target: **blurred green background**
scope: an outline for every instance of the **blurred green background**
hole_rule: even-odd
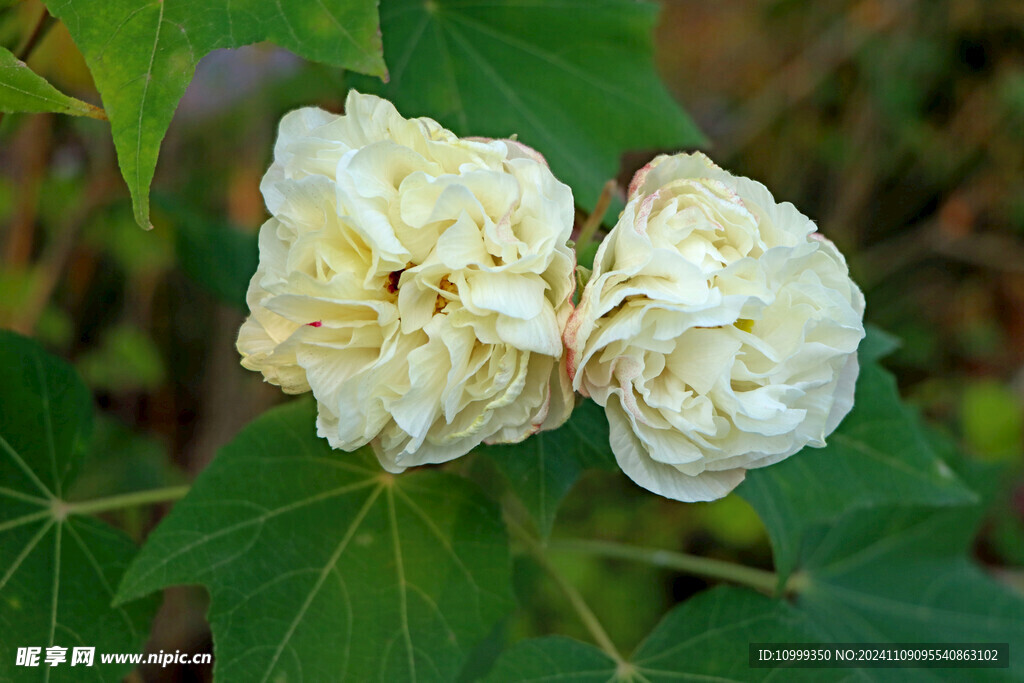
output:
[[[904,339],[888,363],[909,400],[978,459],[1015,463],[1016,481],[995,507],[976,547],[977,557],[994,568],[1024,564],[1024,481],[1020,477],[1024,412],[1024,4],[1017,0],[772,0],[666,1],[656,36],[658,66],[668,87],[709,136],[708,152],[721,166],[764,182],[778,199],[792,201],[841,247],[868,298],[868,320]],[[233,340],[243,317],[243,283],[256,267],[255,232],[266,217],[257,184],[270,159],[276,123],[286,110],[311,103],[340,112],[346,88],[345,73],[303,61],[278,48],[260,46],[213,53],[202,62],[164,142],[154,184],[153,232],[136,227],[105,122],[48,115],[4,115],[0,131],[0,325],[33,335],[75,363],[92,388],[104,414],[91,471],[82,480],[83,495],[100,495],[189,480],[248,421],[284,396],[239,366]],[[617,539],[771,567],[771,555],[762,526],[749,506],[735,495],[711,504],[683,505],[649,495],[622,477],[590,472],[568,498],[553,535]],[[701,579],[646,567],[567,554],[555,558],[591,603],[617,643],[632,648],[670,606],[706,586]],[[574,615],[537,567],[526,557],[518,559],[517,588],[529,607],[502,627],[496,638],[557,632],[586,638]],[[171,590],[154,628],[151,649],[192,651],[210,647],[202,591]],[[28,64],[64,91],[98,104],[87,69],[63,26],[53,23],[44,33]],[[24,0],[0,16],[0,44],[15,49],[44,11],[37,0]],[[159,517],[160,509],[126,513],[116,520],[140,539]],[[210,671],[166,668],[138,672],[146,680],[207,680]],[[623,157],[620,187],[657,150],[637,150]],[[462,466],[480,478],[496,477],[489,463],[480,458]],[[1000,575],[1024,590],[1024,573],[1001,568]]]

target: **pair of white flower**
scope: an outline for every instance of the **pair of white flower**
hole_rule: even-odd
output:
[[[575,389],[606,407],[611,430],[611,446],[622,469],[641,486],[679,501],[709,500],[723,496],[741,482],[746,469],[780,461],[807,445],[819,446],[852,406],[857,344],[863,336],[863,296],[850,279],[844,259],[791,204],[777,204],[762,184],[729,175],[702,155],[659,156],[633,178],[625,211],[597,254],[593,273],[574,312],[575,256],[568,244],[575,214],[572,195],[535,151],[512,140],[461,139],[429,118],[405,119],[385,100],[352,92],[341,117],[311,107],[290,113],[282,120],[273,162],[261,185],[271,217],[260,230],[260,264],[247,292],[251,314],[238,335],[244,365],[290,393],[312,391],[318,403],[317,431],[334,446],[348,451],[370,443],[387,471],[457,459],[481,443],[510,443],[561,425],[573,410]]]

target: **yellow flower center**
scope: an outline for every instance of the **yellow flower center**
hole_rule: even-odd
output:
[[[449,278],[447,276],[443,276],[440,281],[438,286],[441,291],[452,294],[457,294],[457,286],[450,282]],[[434,314],[441,312],[447,305],[450,299],[439,293],[435,301],[434,308]]]

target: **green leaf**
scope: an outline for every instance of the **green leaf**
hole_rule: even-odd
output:
[[[68,364],[44,352],[35,342],[10,332],[0,330],[0,365],[6,373],[0,394],[0,628],[3,655],[0,659],[0,679],[81,680],[80,670],[64,666],[33,669],[15,668],[14,648],[60,646],[70,648],[81,646],[95,647],[97,652],[140,652],[144,643],[147,626],[158,604],[151,599],[111,609],[112,593],[136,547],[124,534],[96,520],[67,514],[66,492],[73,485],[92,431],[92,404],[86,387]],[[131,669],[131,665],[100,665],[98,653],[92,677],[117,682]]]
[[[618,469],[609,446],[608,424],[603,409],[592,401],[585,400],[578,405],[567,423],[557,430],[537,433],[519,444],[481,447],[478,451],[490,457],[507,480],[511,488],[533,516],[543,537],[550,534],[559,504],[586,468]]]
[[[188,277],[222,302],[247,312],[246,294],[249,282],[257,270],[259,255],[256,234],[243,232],[228,225],[220,224],[188,208],[157,198],[157,204],[174,222],[176,251],[179,266]]]
[[[508,137],[514,134],[546,157],[555,175],[571,186],[579,206],[594,208],[604,183],[617,175],[622,152],[633,149],[676,148],[701,144],[704,137],[667,92],[653,67],[652,33],[658,10],[657,4],[627,0],[564,0],[554,3],[501,0],[468,3],[455,0],[383,0],[381,11],[385,56],[392,70],[392,80],[384,86],[362,78],[356,81],[359,88],[376,90],[393,101],[406,116],[429,115],[461,135]],[[619,209],[615,207],[608,214],[613,221]]]
[[[968,555],[985,507],[980,505],[953,509],[892,508],[856,511],[828,526],[815,529],[805,545],[800,595],[797,604],[813,621],[828,642],[1010,642],[1010,669],[970,670],[969,680],[1020,680],[1020,671],[1024,669],[1024,597],[989,577]],[[999,476],[1000,468],[986,468],[964,473],[966,479],[980,491],[992,487],[992,479]],[[966,670],[929,669],[916,672],[914,679],[965,680]],[[883,673],[875,669],[878,680],[911,680],[906,669]]]
[[[97,421],[93,442],[72,490],[72,499],[81,500],[130,493],[137,491],[183,485],[188,482],[182,471],[173,464],[168,457],[166,446],[157,439],[131,431],[127,426],[112,418],[101,416]]]
[[[501,656],[487,679],[488,683],[505,683],[554,680],[576,683],[605,683],[616,680],[617,663],[609,656],[594,646],[558,635],[520,641],[511,647]]]
[[[376,0],[276,0],[213,0],[197,3],[180,0],[45,0],[50,11],[65,23],[86,60],[106,108],[121,170],[132,196],[136,221],[144,227],[149,227],[149,188],[155,169],[159,147],[179,101],[192,78],[197,62],[213,49],[237,47],[268,39],[308,59],[385,77],[377,19]]]
[[[506,619],[498,623],[487,637],[480,641],[469,655],[457,678],[455,683],[470,683],[481,680],[493,667],[495,662],[505,649],[507,642],[507,635],[510,620]]]
[[[121,583],[118,600],[130,599],[175,584],[203,584],[211,593],[209,617],[216,647],[216,679],[229,681],[306,680],[453,680],[473,647],[511,607],[509,546],[498,510],[465,479],[434,470],[392,476],[383,472],[368,449],[349,454],[333,450],[315,435],[313,404],[302,399],[268,411],[239,434],[200,476],[190,492],[153,533]]]
[[[620,676],[625,680],[650,681],[758,681],[779,676],[770,669],[752,669],[748,667],[748,642],[818,642],[807,618],[787,605],[744,589],[720,586],[698,595],[671,611],[637,649],[625,667],[618,668],[614,660],[597,648],[560,636],[526,640],[513,645],[498,661],[488,681],[494,683],[558,680],[562,681],[604,683]],[[820,671],[786,670],[786,680],[820,680]]]
[[[902,342],[900,338],[870,324],[866,326],[867,334],[858,349],[858,359],[863,364],[867,364],[877,362],[891,354],[902,346]]]
[[[84,378],[93,389],[113,392],[154,391],[163,383],[165,376],[165,365],[159,349],[144,330],[126,323],[116,325],[104,331],[100,345],[83,354],[78,360],[77,365]]]
[[[12,113],[21,112],[34,113],[51,112],[102,119],[106,118],[103,110],[80,100],[63,94],[43,78],[34,72],[23,62],[7,49],[0,47],[0,112]]]
[[[899,398],[894,378],[875,363],[862,365],[857,383],[854,408],[822,449],[807,448],[782,463],[749,472],[745,481],[737,490],[758,512],[768,529],[774,551],[776,568],[782,581],[791,572],[799,555],[803,536],[812,526],[830,521],[853,509],[890,505],[961,505],[975,501],[976,497],[932,449],[917,417]]]

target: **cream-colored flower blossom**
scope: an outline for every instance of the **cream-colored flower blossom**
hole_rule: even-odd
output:
[[[743,480],[746,469],[766,466],[788,457],[806,445],[820,446],[852,407],[854,383],[858,372],[856,350],[863,335],[863,295],[850,278],[845,260],[832,244],[818,235],[812,222],[788,203],[778,204],[763,184],[725,172],[702,154],[657,157],[633,178],[625,211],[597,253],[594,270],[565,332],[569,369],[576,388],[605,407],[611,428],[612,448],[621,467],[638,484],[662,495],[684,501],[710,500],[724,496]]]
[[[514,442],[563,423],[572,409],[572,392],[565,369],[561,334],[572,309],[575,259],[567,244],[574,219],[570,189],[554,178],[540,154],[512,140],[460,139],[431,119],[404,119],[387,100],[351,92],[342,117],[312,107],[295,111],[282,119],[272,165],[260,185],[271,216],[259,234],[260,264],[246,295],[251,312],[236,343],[245,365],[291,394],[311,390],[318,403],[317,431],[334,447],[349,450],[371,443],[385,469],[397,473],[410,466],[442,462],[461,456],[480,443]]]

